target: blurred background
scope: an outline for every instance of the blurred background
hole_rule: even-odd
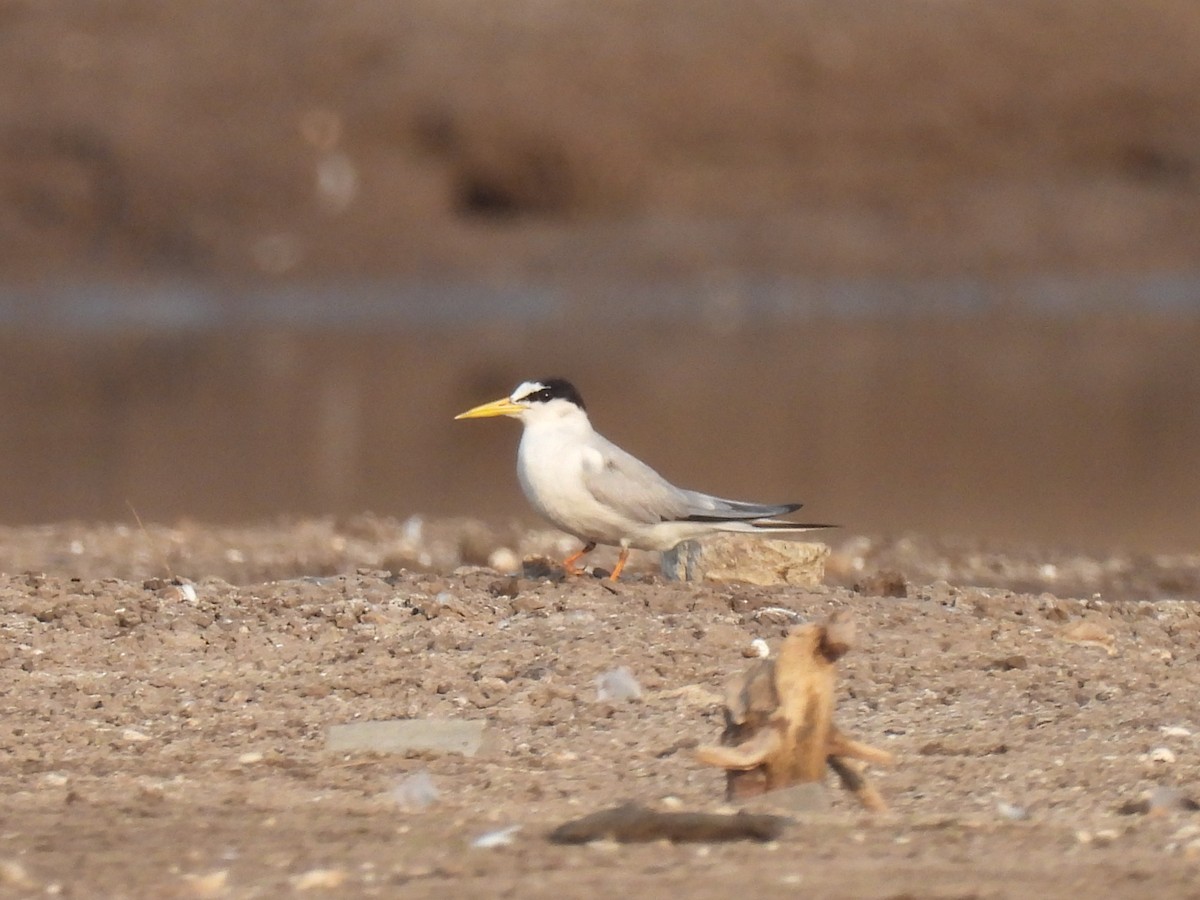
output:
[[[1192,1],[776,0],[772,2],[496,0],[263,0],[255,3],[124,0],[120,2],[7,2],[0,15],[0,521],[127,520],[237,522],[289,515],[360,513],[530,517],[515,481],[516,423],[451,421],[459,410],[506,394],[523,379],[559,374],[578,384],[600,429],[684,485],[754,500],[805,500],[807,514],[857,532],[919,532],[1156,551],[1196,550],[1200,537],[1200,8]]]

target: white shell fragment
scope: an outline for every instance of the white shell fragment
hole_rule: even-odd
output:
[[[640,700],[642,696],[642,690],[636,678],[628,667],[622,666],[602,673],[596,680],[597,698],[599,702],[614,701]]]
[[[1176,755],[1169,748],[1163,747],[1159,747],[1150,751],[1148,755],[1149,762],[1171,764],[1176,762]]]
[[[485,833],[472,841],[471,846],[480,849],[492,849],[511,845],[522,826],[518,824]]]
[[[401,809],[418,811],[425,809],[437,802],[440,797],[440,792],[428,771],[423,769],[414,773],[396,784],[389,793],[391,797]]]

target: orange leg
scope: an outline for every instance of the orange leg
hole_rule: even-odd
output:
[[[583,570],[574,564],[596,548],[596,543],[589,540],[581,550],[566,558],[563,563],[564,568],[568,575],[575,576],[582,574]]]
[[[617,581],[628,559],[630,552],[629,548],[622,548],[617,562],[610,576],[610,581]]]

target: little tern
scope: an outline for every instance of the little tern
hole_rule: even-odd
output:
[[[650,467],[594,431],[579,391],[569,382],[559,377],[521,383],[510,396],[472,408],[454,417],[458,419],[506,416],[521,420],[523,432],[518,451],[517,472],[525,496],[536,511],[556,527],[583,540],[584,547],[564,560],[564,567],[571,576],[581,574],[575,564],[599,544],[621,547],[619,558],[609,578],[616,582],[632,549],[668,551],[682,542],[721,532],[763,533],[800,532],[832,526],[796,523],[775,519],[801,508],[799,503],[768,505],[730,500],[674,486]]]

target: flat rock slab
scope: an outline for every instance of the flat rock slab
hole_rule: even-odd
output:
[[[364,751],[386,753],[404,753],[412,751],[429,751],[462,754],[469,757],[476,755],[482,744],[485,722],[481,720],[428,719],[404,719],[360,722],[330,726],[327,732],[326,749],[331,752]]]
[[[613,840],[620,843],[642,843],[663,840],[674,842],[721,842],[741,840],[770,841],[778,838],[790,820],[783,817],[761,814],[739,813],[730,815],[695,812],[660,812],[633,803],[598,812],[563,824],[552,831],[548,837],[552,843],[579,844],[600,840]]]
[[[825,571],[825,562],[830,552],[828,546],[821,543],[761,538],[757,536],[729,533],[706,538],[702,543],[686,542],[662,554],[662,573],[668,580],[703,581],[713,583],[743,583],[763,586],[784,585],[815,587],[823,582]]]

